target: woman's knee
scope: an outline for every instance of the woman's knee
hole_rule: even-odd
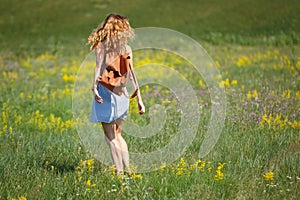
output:
[[[117,134],[121,134],[122,130],[123,119],[122,121],[122,119],[118,119],[115,121],[116,125],[116,132]]]
[[[104,132],[105,135],[108,140],[111,141],[116,138],[115,135],[115,131],[113,125],[111,124],[102,123],[103,128]]]

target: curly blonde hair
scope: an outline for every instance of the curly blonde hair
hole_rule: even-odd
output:
[[[100,46],[101,45],[103,45],[107,52],[108,51],[118,51],[118,52],[122,51],[125,47],[127,43],[128,39],[133,39],[135,35],[134,36],[134,32],[129,23],[128,18],[117,14],[109,14],[101,24],[92,32],[88,38],[88,40],[87,44],[93,44],[90,46],[90,50],[92,50]]]

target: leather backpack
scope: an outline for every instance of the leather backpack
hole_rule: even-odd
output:
[[[111,91],[119,96],[123,95],[122,94],[126,95],[125,93],[125,89],[129,74],[131,74],[134,81],[134,84],[136,84],[136,89],[134,93],[129,98],[133,98],[137,95],[138,87],[136,79],[131,67],[130,62],[130,58],[129,54],[123,54],[125,55],[120,55],[115,58],[113,62],[107,65],[100,76],[98,76],[97,81],[102,85]],[[105,54],[105,58],[104,62],[106,62],[106,56]]]

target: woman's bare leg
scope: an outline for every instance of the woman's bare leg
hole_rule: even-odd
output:
[[[112,159],[116,168],[118,174],[124,170],[123,166],[125,166],[125,168],[130,175],[132,173],[131,172],[129,164],[129,158],[128,147],[126,142],[122,136],[121,134],[122,132],[122,125],[123,121],[122,119],[118,119],[114,122],[108,123],[102,123],[106,139],[107,142],[110,148]]]
[[[118,142],[120,146],[121,147],[120,152],[122,156],[122,160],[125,167],[125,168],[130,175],[131,173],[131,172],[129,164],[129,158],[128,147],[126,142],[122,136],[121,134],[122,132],[122,128],[123,120],[121,119],[117,119],[116,122],[116,137]]]
[[[123,171],[122,155],[121,150],[120,152],[121,147],[117,138],[116,127],[116,123],[114,122],[110,122],[112,123],[102,123],[102,126],[104,130],[106,140],[109,146],[113,162],[116,168],[117,174],[118,174]]]

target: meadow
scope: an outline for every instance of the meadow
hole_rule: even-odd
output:
[[[202,1],[201,12],[195,14],[205,23],[196,28],[191,27],[197,23],[186,21],[191,14],[178,20],[178,24],[172,21],[183,5],[181,1],[174,1],[177,6],[173,11],[170,1],[165,1],[153,11],[136,9],[140,7],[158,5],[160,1],[133,2],[137,7],[120,2],[123,8],[118,7],[116,1],[92,1],[93,7],[83,3],[73,4],[68,11],[74,19],[62,17],[62,24],[55,25],[53,18],[60,16],[69,4],[59,1],[55,4],[30,1],[21,5],[12,6],[15,1],[3,1],[3,5],[11,8],[5,12],[15,17],[1,17],[0,26],[8,31],[1,34],[0,73],[1,80],[0,85],[1,92],[0,101],[1,112],[0,129],[0,199],[16,199],[20,200],[33,199],[297,199],[300,194],[300,71],[299,20],[296,10],[295,0],[283,5],[278,1],[272,4],[265,1],[252,17],[247,11],[244,17],[236,19],[242,14],[230,12],[229,21],[220,20],[229,12],[241,4],[233,0],[231,6],[220,5],[215,2]],[[116,12],[128,13],[136,26],[161,26],[175,29],[187,34],[196,39],[208,52],[222,76],[215,77],[219,87],[224,88],[226,93],[226,108],[225,125],[215,146],[207,156],[199,159],[198,154],[211,112],[211,101],[206,83],[201,76],[195,76],[195,72],[186,61],[173,55],[152,51],[134,51],[134,62],[136,67],[149,63],[162,63],[181,72],[192,86],[197,96],[197,102],[201,108],[200,122],[196,136],[192,143],[179,158],[171,163],[154,166],[151,172],[143,173],[138,170],[131,176],[127,176],[123,179],[115,175],[113,167],[99,162],[82,142],[76,130],[77,119],[73,119],[72,104],[72,95],[77,72],[86,54],[85,37],[98,21],[89,15],[82,19],[76,18],[89,10],[93,16],[101,9],[101,17],[114,7]],[[177,134],[180,117],[178,101],[170,89],[156,84],[141,85],[141,91],[147,108],[154,104],[158,104],[167,108],[167,122],[162,130],[154,136],[146,139],[137,139],[125,132],[124,137],[128,143],[130,152],[150,152],[164,146]],[[149,112],[142,116],[138,115],[135,101],[131,100],[130,116],[137,125],[144,126],[149,123]],[[283,8],[274,15],[262,9],[270,6]],[[31,13],[27,11],[21,15],[30,19],[22,21],[22,16],[17,14],[23,8],[35,8]],[[187,9],[192,11],[200,1],[191,1]],[[248,7],[244,7],[238,12],[243,12],[248,9],[255,10],[255,3],[250,3]],[[36,23],[30,21],[41,15],[45,10],[50,14],[38,19]],[[27,26],[31,30],[21,35],[16,34]],[[147,17],[140,17],[142,11],[151,16],[152,21]],[[256,15],[262,17],[257,21],[248,20]],[[166,18],[154,18],[158,12]],[[54,6],[56,16],[49,13]],[[148,78],[146,74],[138,77],[142,80]],[[20,24],[15,30],[11,25],[15,23]],[[166,17],[165,10],[173,17]],[[74,40],[81,41],[74,45]]]

